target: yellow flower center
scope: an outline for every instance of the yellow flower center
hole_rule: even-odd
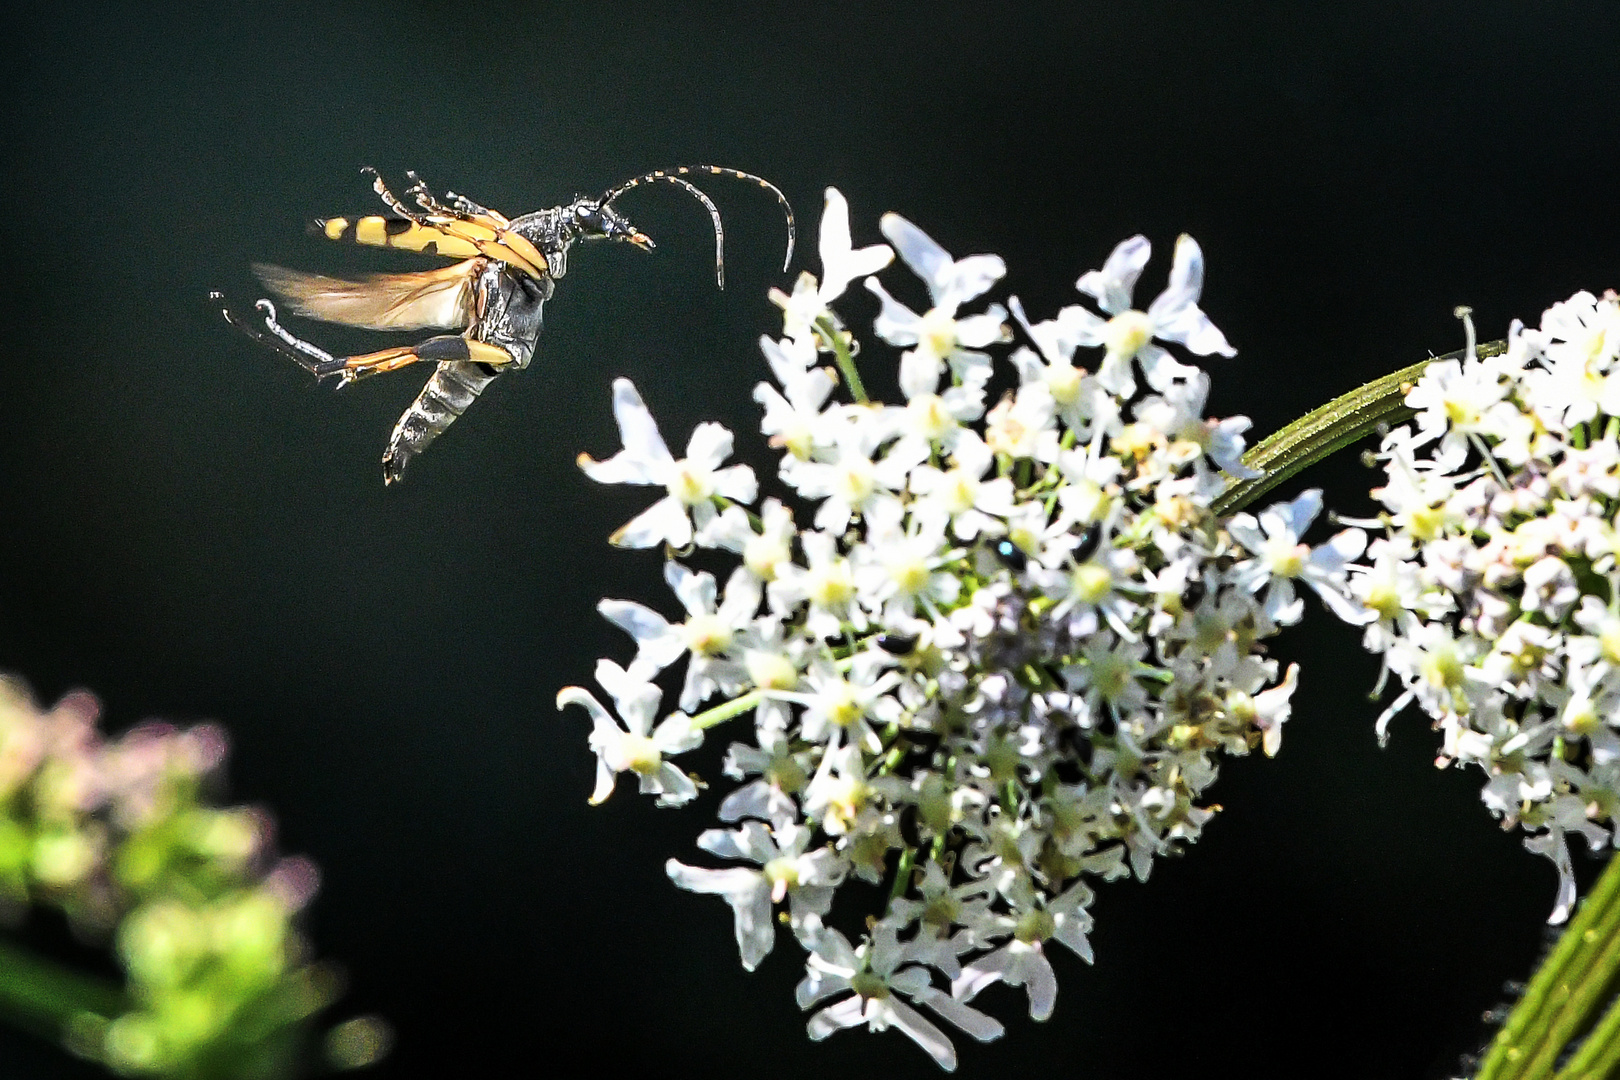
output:
[[[985,435],[986,443],[995,453],[1013,457],[1029,456],[1032,450],[1030,429],[1014,411],[1009,401],[1004,401],[993,409],[989,417]]]
[[[1598,729],[1600,720],[1595,703],[1588,697],[1577,704],[1573,703],[1566,711],[1562,719],[1566,728],[1576,735],[1588,736]]]
[[[1404,609],[1398,591],[1391,580],[1381,579],[1369,588],[1365,600],[1366,605],[1378,613],[1381,619],[1392,620],[1398,617]]]
[[[640,775],[648,775],[656,772],[662,763],[661,755],[651,738],[625,731],[604,756],[614,772],[632,771]]]
[[[1267,541],[1265,556],[1273,576],[1283,578],[1296,578],[1302,573],[1306,565],[1309,554],[1308,545],[1291,543],[1281,537]]]
[[[822,822],[824,830],[831,835],[843,835],[857,819],[866,799],[867,789],[864,781],[857,777],[847,776],[829,782],[829,791]]]
[[[700,475],[685,462],[681,462],[666,487],[667,493],[685,506],[693,506],[701,503],[710,498],[711,493],[707,477]]]
[[[1448,641],[1435,650],[1426,654],[1420,666],[1421,672],[1430,685],[1439,688],[1448,688],[1460,686],[1463,680],[1464,666],[1454,647]]]
[[[923,394],[909,401],[906,408],[911,428],[920,436],[936,442],[945,438],[957,425],[956,419],[945,409],[943,400],[938,394]]]
[[[756,534],[744,544],[743,560],[748,570],[764,581],[768,582],[776,579],[778,566],[792,558],[787,543],[777,536]]]
[[[853,507],[861,507],[870,498],[876,487],[873,463],[864,457],[854,456],[839,463],[836,469],[835,492]]]
[[[806,421],[797,418],[770,439],[770,446],[786,450],[795,458],[802,461],[810,459],[814,448],[813,427]]]
[[[777,892],[775,887],[788,888],[796,887],[800,882],[800,877],[797,860],[787,856],[780,856],[765,863],[762,869],[764,876],[773,886],[773,893]]]
[[[939,359],[945,359],[957,349],[957,335],[956,324],[953,316],[938,308],[932,308],[922,316],[918,329],[919,339],[918,348]]]
[[[967,470],[958,468],[946,473],[939,494],[943,503],[952,515],[960,514],[972,509],[977,497],[980,481]]]
[[[1613,664],[1620,665],[1620,618],[1611,618],[1606,620],[1600,628],[1597,636],[1600,643],[1601,651],[1604,659]]]
[[[1134,357],[1152,338],[1152,324],[1146,313],[1132,309],[1116,315],[1108,321],[1102,332],[1103,340],[1108,352],[1118,356]]]
[[[823,692],[826,714],[830,722],[840,728],[847,728],[859,721],[864,714],[864,710],[854,687],[845,680],[840,680]]]
[[[702,614],[690,617],[683,627],[686,645],[694,655],[711,656],[724,652],[732,644],[734,632],[718,615]]]
[[[1425,541],[1436,539],[1444,533],[1445,515],[1442,507],[1418,507],[1405,514],[1405,526],[1416,540]]]
[[[1064,506],[1075,518],[1079,523],[1090,524],[1100,521],[1106,515],[1110,501],[1103,487],[1092,480],[1083,478],[1071,484]]]
[[[1078,401],[1083,382],[1083,370],[1068,364],[1058,364],[1048,369],[1045,375],[1045,380],[1055,402],[1063,406],[1071,405]]]
[[[930,577],[930,570],[925,560],[908,557],[888,563],[887,568],[890,576],[901,594],[908,596],[914,596],[926,588]]]
[[[1094,605],[1106,598],[1112,589],[1113,581],[1111,573],[1107,568],[1091,561],[1076,568],[1071,575],[1072,590],[1077,599],[1088,605]]]
[[[1014,931],[1014,935],[1016,939],[1027,944],[1039,943],[1052,937],[1056,931],[1055,921],[1049,913],[1037,909],[1025,912],[1018,918]]]
[[[848,604],[854,596],[855,588],[852,571],[847,560],[836,560],[810,571],[807,586],[807,593],[812,603],[823,608],[835,609]]]
[[[788,657],[782,653],[760,650],[750,650],[745,655],[745,667],[751,680],[757,688],[772,690],[791,690],[798,682],[798,673],[796,667]]]

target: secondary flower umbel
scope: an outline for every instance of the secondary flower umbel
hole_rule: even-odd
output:
[[[1577,893],[1567,836],[1578,833],[1595,850],[1620,844],[1620,447],[1620,299],[1581,292],[1546,311],[1537,330],[1513,323],[1504,355],[1478,356],[1471,343],[1462,359],[1433,362],[1405,398],[1418,413],[1411,425],[1389,432],[1381,448],[1388,481],[1373,493],[1384,505],[1364,562],[1352,567],[1354,592],[1370,613],[1364,640],[1402,690],[1377,723],[1380,739],[1392,717],[1415,702],[1443,733],[1438,765],[1473,764],[1487,773],[1483,802],[1505,825],[1524,828],[1527,847],[1552,859],[1561,880],[1551,922],[1567,919]]]

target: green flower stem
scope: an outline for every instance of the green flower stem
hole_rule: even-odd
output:
[[[1557,1075],[1554,1080],[1598,1080],[1620,1074],[1620,996],[1617,996],[1604,1016],[1588,1035],[1577,1053]]]
[[[833,350],[838,368],[848,385],[850,393],[855,402],[865,404],[869,400],[855,366],[845,333],[829,318],[824,316],[816,321],[815,326]]]
[[[889,904],[903,896],[909,887],[915,864],[916,849],[908,845],[902,852],[897,865],[895,878],[892,884],[889,899]]]
[[[111,983],[75,971],[0,939],[0,1018],[13,1025],[58,1043],[69,1021],[84,1013],[91,1013],[110,1020],[126,1010],[124,994]]]
[[[764,691],[758,689],[692,716],[691,724],[694,729],[705,730],[755,708],[765,700],[766,696]]]
[[[1554,947],[1533,976],[1525,992],[1493,1040],[1475,1080],[1549,1080],[1554,1077],[1554,1062],[1571,1040],[1593,1021],[1605,1002],[1604,992],[1620,967],[1620,859],[1610,858],[1607,868]],[[1557,1074],[1558,1080],[1605,1077],[1620,1054],[1620,1003],[1613,1003],[1567,1068]]]
[[[1256,445],[1244,455],[1244,463],[1265,473],[1260,478],[1232,483],[1212,504],[1216,513],[1224,515],[1237,512],[1303,469],[1378,431],[1380,427],[1398,424],[1416,414],[1403,403],[1406,392],[1432,362],[1459,359],[1465,354],[1459,351],[1411,365],[1352,390],[1293,422]],[[1507,350],[1506,340],[1479,344],[1476,355],[1483,357],[1499,355]]]

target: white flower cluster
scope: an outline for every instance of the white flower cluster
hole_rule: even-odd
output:
[[[918,315],[871,277],[894,257],[888,245],[852,249],[845,200],[830,189],[821,230],[822,281],[803,274],[791,295],[772,294],[785,313],[784,337],[760,341],[774,379],[756,389],[783,490],[750,511],[759,487],[747,466],[723,467],[733,440],[718,424],[701,424],[677,461],[631,383],[617,380],[613,403],[624,449],[608,461],[580,460],[593,479],[660,486],[667,495],[612,537],[620,547],[667,547],[667,579],[684,613],[674,621],[635,601],[603,600],[599,610],[636,642],[629,665],[600,660],[596,677],[618,714],[576,686],[558,698],[591,714],[600,802],[627,771],[664,806],[692,800],[698,785],[670,761],[721,720],[752,716],[752,740],[731,744],[724,771],[737,782],[697,845],[726,866],[667,865],[675,884],[728,901],[744,966],[752,970],[774,947],[782,923],[810,955],[798,996],[814,1039],[854,1026],[902,1029],[948,1070],[957,1062],[952,1042],[918,1006],[980,1041],[1000,1036],[1003,1025],[967,1004],[995,981],[1026,988],[1035,1019],[1051,1015],[1057,986],[1047,950],[1054,940],[1089,960],[1090,878],[1147,877],[1153,860],[1196,838],[1215,810],[1198,800],[1216,775],[1215,753],[1277,752],[1297,674],[1264,657],[1261,641],[1301,616],[1300,581],[1349,615],[1345,564],[1360,553],[1363,533],[1351,529],[1313,551],[1300,538],[1320,506],[1315,491],[1258,515],[1219,520],[1209,505],[1241,465],[1245,419],[1205,420],[1208,378],[1154,342],[1173,342],[1199,355],[1234,353],[1198,306],[1204,265],[1196,243],[1180,238],[1166,291],[1143,312],[1132,307],[1132,290],[1149,257],[1148,241],[1136,236],[1076,283],[1104,314],[1076,305],[1033,325],[1015,298],[1009,307],[1031,342],[1007,358],[1018,385],[987,411],[993,349],[1011,340],[1002,306],[963,313],[1005,274],[998,256],[953,257],[902,217],[885,215],[881,231],[927,288],[931,307]],[[896,348],[903,405],[868,403],[853,366],[854,339],[828,306],[859,276],[882,302],[875,333]],[[834,891],[853,878],[884,888],[871,915],[833,911]],[[695,547],[737,557],[725,582],[682,563]],[[657,677],[684,660],[677,710],[663,715]],[[1095,374],[1073,361],[1083,347],[1104,349]],[[833,400],[841,380],[855,400]]]
[[[1538,330],[1514,322],[1505,354],[1479,356],[1471,322],[1465,358],[1432,363],[1405,397],[1417,418],[1383,439],[1387,483],[1374,493],[1384,507],[1363,564],[1352,567],[1354,593],[1376,614],[1363,639],[1404,689],[1377,722],[1381,740],[1392,717],[1415,700],[1444,734],[1438,766],[1471,762],[1489,775],[1482,799],[1506,827],[1523,826],[1528,848],[1552,858],[1561,878],[1552,923],[1567,918],[1576,893],[1566,833],[1580,832],[1594,850],[1619,841],[1614,824],[1620,808],[1620,367],[1620,302],[1583,292],[1546,310]]]

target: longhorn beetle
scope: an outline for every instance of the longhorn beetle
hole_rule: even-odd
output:
[[[414,172],[407,172],[414,209],[395,196],[374,168],[363,169],[392,216],[321,219],[310,230],[333,240],[401,249],[458,260],[454,265],[417,273],[373,275],[356,280],[307,273],[256,263],[255,274],[295,315],[376,330],[446,329],[460,332],[366,354],[337,357],[293,335],[279,323],[274,302],[263,298],[255,304],[263,322],[238,315],[220,292],[210,294],[229,323],[322,379],[337,376],[338,387],[421,361],[437,363],[436,370],[394,428],[383,461],[385,485],[400,479],[407,464],[455,421],[501,372],[530,364],[542,326],[542,307],[566,271],[569,248],[579,240],[616,240],[650,252],[656,245],[613,207],[619,196],[655,181],[679,186],[703,204],[710,214],[716,238],[716,285],[724,288],[723,227],[715,204],[684,176],[702,172],[754,182],[777,197],[787,224],[786,270],[796,241],[792,206],[776,186],[753,174],[712,164],[651,171],[594,196],[511,219],[450,191],[441,203]]]

